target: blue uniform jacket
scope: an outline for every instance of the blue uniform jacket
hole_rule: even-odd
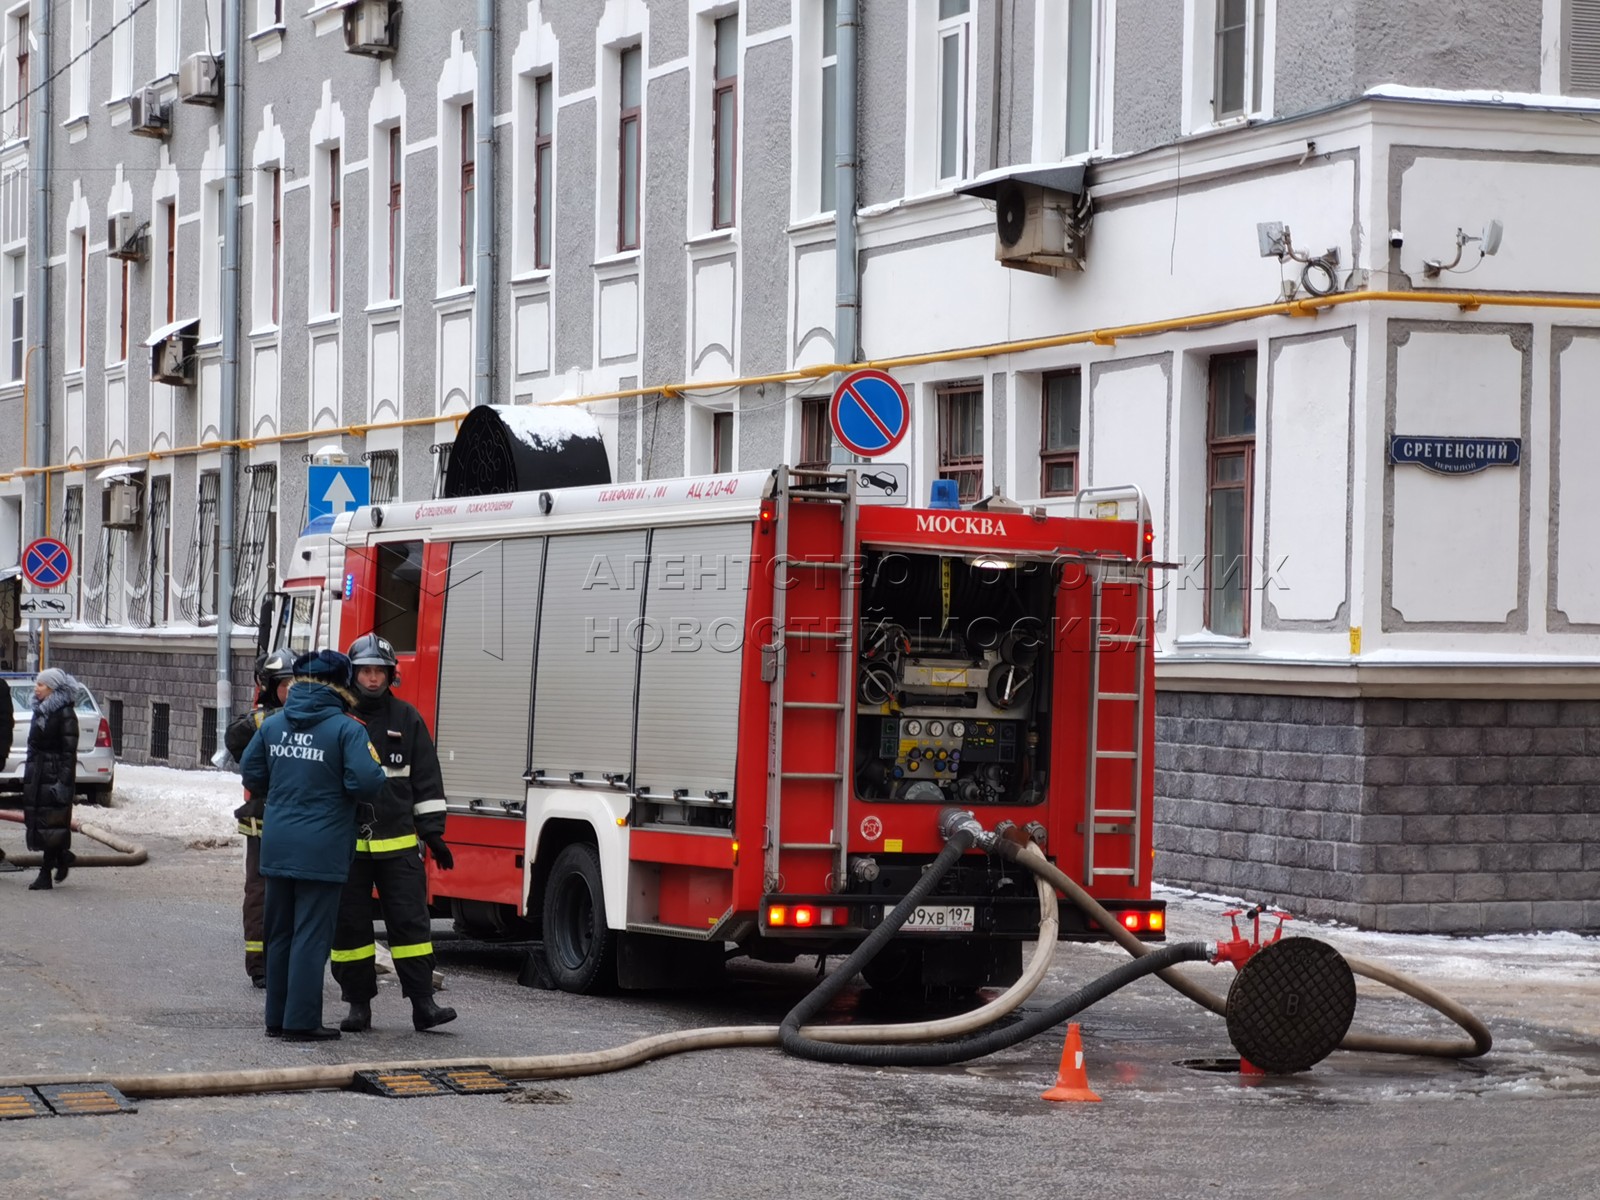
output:
[[[357,804],[374,802],[385,789],[386,777],[362,723],[348,713],[346,700],[329,685],[310,679],[298,679],[290,690],[285,706],[267,718],[240,760],[244,786],[254,795],[266,796],[266,814],[262,832],[260,868],[263,875],[342,883],[347,877],[357,841]]]

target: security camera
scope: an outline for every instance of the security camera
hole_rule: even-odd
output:
[[[1390,229],[1389,238],[1389,245],[1394,249],[1398,249],[1402,248],[1404,241],[1404,236],[1402,230],[1398,228]]]

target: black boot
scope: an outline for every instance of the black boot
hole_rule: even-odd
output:
[[[50,870],[49,866],[43,866],[35,880],[29,885],[28,890],[51,890],[53,886],[50,875]]]
[[[0,848],[0,873],[19,873],[24,869],[9,861],[8,860],[4,850]]]
[[[68,849],[59,853],[54,872],[54,882],[63,882],[68,876],[71,867],[76,861],[76,855]]]
[[[341,1020],[339,1028],[343,1031],[352,1033],[365,1031],[371,1029],[371,1011],[369,1002],[359,1001],[352,1001],[349,1005],[349,1011],[345,1018]]]
[[[423,1031],[455,1020],[457,1015],[453,1008],[439,1007],[431,996],[413,998],[413,1023],[416,1030]]]

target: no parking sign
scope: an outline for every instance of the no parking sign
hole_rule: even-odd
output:
[[[830,418],[834,435],[842,446],[853,454],[865,457],[877,457],[890,451],[902,440],[909,428],[910,405],[904,390],[888,373],[874,369],[862,369],[847,376],[835,390],[830,405]]]

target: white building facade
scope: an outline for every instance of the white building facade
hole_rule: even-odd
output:
[[[943,476],[963,491],[1067,510],[1079,488],[1134,482],[1150,499],[1165,578],[1160,595],[1156,877],[1391,929],[1600,928],[1600,815],[1590,751],[1600,740],[1600,512],[1586,460],[1600,368],[1600,227],[1588,216],[1600,169],[1600,6],[1575,0],[1322,6],[1286,0],[858,0],[855,265],[837,257],[841,45],[837,0],[502,0],[493,6],[492,113],[482,112],[476,2],[412,0],[398,14],[391,56],[348,54],[342,0],[244,0],[241,362],[235,589],[217,595],[225,160],[220,108],[180,100],[194,55],[218,53],[237,0],[74,0],[56,5],[47,66],[28,51],[33,4],[6,12],[5,141],[0,151],[0,404],[0,558],[26,540],[25,505],[47,488],[50,529],[79,551],[78,620],[52,637],[55,656],[108,698],[126,757],[190,764],[207,752],[218,610],[248,626],[306,512],[304,455],[331,442],[371,465],[378,498],[429,496],[459,417],[475,401],[518,404],[594,398],[618,481],[827,461],[829,365],[859,360],[887,367],[912,395],[912,431],[898,449],[918,497]],[[30,312],[31,141],[23,114],[44,80],[50,100],[49,311]],[[1078,234],[1069,268],[998,262],[1054,219]],[[1054,179],[1017,213],[962,189]],[[840,278],[859,284],[858,344],[838,345]],[[25,407],[48,404],[49,452],[21,444]],[[136,528],[105,506],[112,487],[139,506]],[[491,178],[494,222],[479,226],[478,187]],[[151,350],[180,349],[165,373]],[[1016,216],[1024,242],[996,236]]]

